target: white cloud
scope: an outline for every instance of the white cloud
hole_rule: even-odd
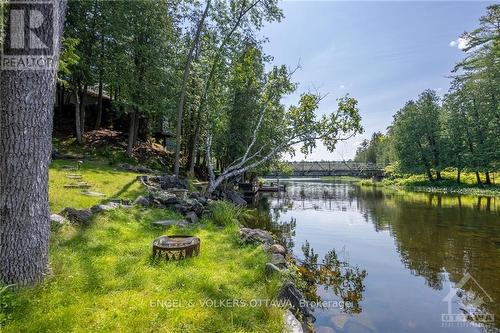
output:
[[[461,50],[465,49],[468,45],[468,40],[464,38],[460,37],[458,39],[450,42],[449,45],[450,47],[457,48]]]
[[[341,85],[340,84],[339,89],[345,89],[345,85]]]

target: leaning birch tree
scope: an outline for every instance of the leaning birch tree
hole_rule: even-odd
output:
[[[293,154],[297,148],[306,155],[316,147],[317,141],[321,141],[329,151],[333,151],[338,142],[346,140],[363,131],[361,124],[361,119],[357,105],[357,100],[347,95],[337,100],[338,104],[337,110],[319,117],[315,114],[323,97],[316,93],[303,93],[300,97],[298,104],[285,108],[280,101],[284,96],[293,92],[296,86],[290,81],[291,71],[282,66],[273,68],[271,72],[267,75],[265,87],[260,97],[259,109],[256,113],[255,122],[249,143],[241,156],[234,161],[216,177],[212,159],[213,129],[208,132],[206,143],[206,155],[209,179],[208,194],[212,193],[225,181],[238,176],[263,164],[276,159],[286,153]]]

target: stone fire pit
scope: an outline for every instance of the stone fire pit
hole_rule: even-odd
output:
[[[197,237],[181,235],[173,235],[169,236],[163,236],[156,238],[153,242],[153,258],[161,258],[163,257],[167,260],[178,260],[183,259],[194,256],[199,254],[200,250],[200,239]]]

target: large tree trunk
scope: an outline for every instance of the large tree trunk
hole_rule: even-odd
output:
[[[479,171],[475,171],[476,179],[478,185],[481,185],[482,184],[480,176]]]
[[[141,120],[141,119],[138,115],[138,113],[136,109],[135,116],[134,128],[133,131],[134,131],[133,136],[133,147],[136,147],[139,140],[139,127]]]
[[[80,101],[80,127],[82,138],[83,141],[84,139],[85,128],[86,108],[86,103],[88,91],[88,87],[89,86],[85,85],[81,94]]]
[[[421,143],[417,141],[417,145],[420,151],[422,160],[423,161],[427,176],[429,180],[430,181],[434,181],[430,166],[430,165],[427,159],[424,154]]]
[[[98,98],[97,113],[95,128],[97,131],[101,126],[102,117],[103,105],[103,86],[102,73],[100,73],[99,78]]]
[[[80,116],[81,118],[80,105],[80,99],[79,94],[77,89],[76,88],[74,93],[75,101],[75,129],[77,141],[80,144],[84,143],[83,142],[83,138],[81,128],[81,123]]]
[[[441,172],[438,170],[436,170],[436,180],[442,180]]]
[[[189,148],[190,150],[188,155],[189,157],[189,174],[194,176],[195,161],[197,160],[197,159],[199,140],[201,130],[202,122],[201,120],[202,116],[202,112],[203,110],[201,104],[197,111],[196,117],[195,124],[194,136],[192,140],[192,144]]]
[[[28,285],[40,281],[47,272],[48,254],[48,243],[50,231],[50,215],[48,201],[48,166],[50,162],[52,125],[56,82],[56,68],[41,70],[0,70],[0,229],[0,281],[11,284]],[[51,38],[54,42],[55,63],[57,63],[66,5],[66,0],[53,0],[55,21],[53,34],[42,28],[37,34]]]
[[[461,173],[461,169],[459,168],[457,168],[457,176],[456,180],[459,185],[461,181],[460,179]]]
[[[202,28],[210,6],[210,0],[208,0],[205,9],[199,22],[197,28],[194,38],[190,47],[184,71],[181,92],[178,107],[176,130],[176,146],[175,153],[174,172],[177,177],[179,176],[180,160],[180,155],[182,136],[182,124],[184,105],[187,86],[192,61],[195,48],[199,41],[200,36]]]
[[[129,131],[128,143],[127,150],[127,154],[130,158],[132,156],[132,152],[134,147],[135,137],[135,133],[137,118],[135,110],[132,112],[130,116]]]
[[[485,173],[485,183],[489,185],[491,185],[491,181],[489,172],[487,170]]]
[[[426,173],[429,180],[430,181],[434,181],[432,173],[429,167],[426,166]]]

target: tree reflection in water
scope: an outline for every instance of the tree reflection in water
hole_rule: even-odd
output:
[[[310,301],[320,304],[322,300],[318,293],[318,286],[324,287],[325,291],[330,290],[346,304],[351,304],[342,308],[344,312],[352,314],[359,313],[362,311],[360,304],[365,288],[363,282],[367,275],[366,270],[361,270],[357,267],[350,266],[348,262],[340,260],[335,250],[328,251],[321,263],[318,263],[318,256],[310,246],[308,241],[302,247],[304,259],[298,260],[298,269],[304,284],[302,287],[305,297]]]
[[[288,199],[281,200],[280,204],[275,207],[271,207],[270,202],[267,197],[264,197],[259,199],[256,203],[255,209],[248,210],[243,216],[243,224],[248,227],[261,229],[269,231],[277,238],[279,243],[283,245],[287,248],[293,248],[294,246],[293,238],[295,235],[296,219],[291,217],[289,221],[281,221],[281,213],[285,212],[293,206],[293,202]]]
[[[352,267],[346,260],[340,260],[336,251],[332,249],[326,254],[321,263],[318,262],[319,257],[310,246],[307,240],[302,249],[304,260],[295,259],[302,282],[300,287],[308,301],[313,302],[321,306],[322,300],[318,292],[318,286],[326,291],[331,290],[339,299],[345,303],[349,302],[350,306],[342,307],[345,313],[355,314],[362,311],[360,304],[365,287],[364,280],[367,275],[366,270],[361,270],[357,267]],[[293,196],[277,197],[273,208],[268,197],[262,197],[256,203],[256,210],[249,211],[243,221],[246,226],[270,231],[275,235],[280,243],[290,249],[294,247],[293,239],[295,235],[296,219],[291,217],[289,221],[282,221],[281,215],[294,207]],[[332,194],[323,192],[317,193],[318,197],[330,197]],[[299,197],[306,194],[303,187],[299,192]]]

